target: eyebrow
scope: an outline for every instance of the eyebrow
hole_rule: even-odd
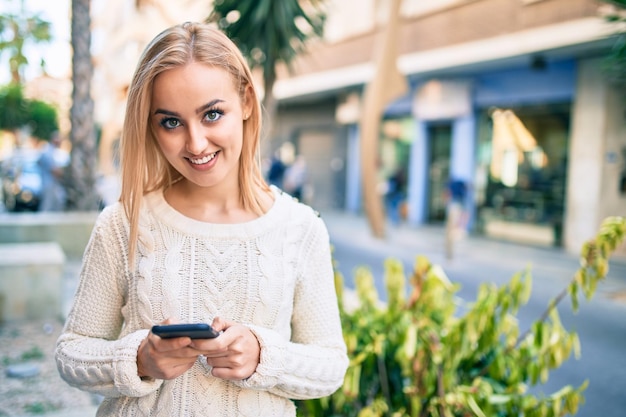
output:
[[[218,99],[214,99],[203,105],[197,108],[195,111],[196,114],[199,114],[216,105],[216,104],[224,102],[224,100]],[[154,115],[161,114],[169,116],[172,116],[179,117],[179,113],[171,111],[164,109],[159,109],[161,108],[154,110]]]
[[[201,106],[195,110],[196,114],[199,114],[214,106],[219,103],[223,103],[224,101],[225,100],[218,99],[214,99],[205,104]]]

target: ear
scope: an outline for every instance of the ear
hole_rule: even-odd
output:
[[[243,120],[247,120],[252,113],[254,106],[254,100],[255,100],[252,87],[249,83],[245,88],[242,99],[242,112]]]

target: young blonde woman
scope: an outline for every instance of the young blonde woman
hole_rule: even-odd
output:
[[[186,23],[163,31],[148,45],[141,58],[130,87],[122,140],[122,190],[120,202],[106,208],[99,216],[84,255],[79,287],[63,332],[57,342],[56,359],[61,377],[71,385],[105,396],[96,415],[100,416],[295,416],[293,400],[328,396],[341,386],[348,363],[339,318],[327,228],[312,209],[264,182],[257,162],[262,112],[249,69],[237,47],[221,32],[205,24]],[[206,323],[222,334],[213,339],[161,338],[151,331],[153,324]]]

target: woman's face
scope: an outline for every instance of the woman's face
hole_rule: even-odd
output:
[[[223,69],[198,63],[191,63],[184,66],[168,70],[158,75],[154,81],[150,117],[157,141],[164,155],[171,165],[189,182],[201,187],[213,187],[217,185],[237,186],[238,170],[243,141],[243,119],[251,112],[251,105],[243,103],[230,75]]]

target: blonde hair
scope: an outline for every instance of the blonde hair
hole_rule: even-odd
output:
[[[130,86],[121,139],[121,154],[122,186],[120,199],[130,223],[129,250],[131,264],[133,262],[139,236],[138,227],[142,198],[147,193],[169,187],[180,176],[163,156],[150,126],[150,112],[154,79],[165,71],[194,62],[202,63],[227,70],[239,92],[241,101],[252,100],[251,113],[243,123],[243,145],[239,165],[239,184],[242,206],[258,214],[262,214],[261,194],[269,189],[260,171],[258,157],[262,117],[260,104],[253,84],[251,71],[237,46],[224,34],[208,24],[187,22],[167,29],[155,37],[148,45],[141,56]]]

